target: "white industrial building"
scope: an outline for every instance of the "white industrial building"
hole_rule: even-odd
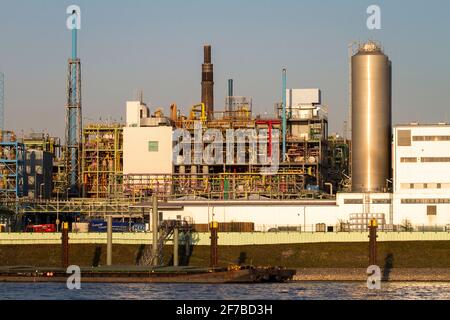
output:
[[[140,175],[163,174],[173,174],[172,153],[172,127],[168,119],[157,113],[151,117],[148,107],[140,101],[127,102],[126,115],[126,127],[124,127],[123,136],[124,142],[123,171],[124,175]]]
[[[410,124],[394,126],[393,139],[393,171],[394,193],[394,223],[400,223],[408,219],[412,224],[429,226],[450,224],[450,125],[444,124],[430,125]]]

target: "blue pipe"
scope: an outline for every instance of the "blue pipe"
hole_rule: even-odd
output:
[[[228,96],[231,97],[233,96],[233,79],[229,79],[228,82]]]
[[[77,57],[77,30],[78,29],[74,28],[72,30],[72,59],[76,59]]]
[[[286,73],[286,69],[283,69],[282,80],[282,131],[282,160],[284,163],[286,152],[286,125],[287,127],[286,120],[286,89],[287,91],[286,84],[287,80]]]

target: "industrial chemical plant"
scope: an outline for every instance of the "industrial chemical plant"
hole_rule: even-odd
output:
[[[221,109],[214,97],[214,71],[212,46],[205,45],[201,75],[201,93],[198,104],[191,107],[187,115],[175,104],[171,105],[169,115],[145,102],[142,92],[125,106],[126,123],[109,122],[82,124],[81,62],[77,52],[77,32],[74,28],[72,36],[72,55],[67,64],[66,133],[64,140],[39,133],[21,137],[2,127],[0,133],[0,224],[4,232],[24,231],[28,225],[55,224],[58,231],[62,222],[81,223],[110,216],[119,221],[150,223],[144,209],[152,196],[157,196],[163,220],[182,220],[200,229],[214,220],[239,232],[281,230],[333,232],[366,231],[370,220],[376,218],[380,229],[388,231],[425,230],[446,230],[450,224],[450,173],[445,168],[450,161],[450,126],[444,123],[429,125],[416,123],[392,126],[392,64],[380,45],[373,41],[360,44],[351,56],[351,81],[350,136],[328,135],[328,107],[322,103],[322,91],[318,88],[289,88],[287,84],[287,69],[280,69],[280,101],[274,102],[272,115],[257,115],[253,113],[252,97],[236,96],[234,92],[235,79],[228,79],[228,94]],[[203,161],[181,161],[199,158],[198,150],[190,147],[177,157],[173,155],[174,141],[178,141],[177,132],[182,132],[183,141],[193,142],[205,150],[214,142],[216,152],[226,154],[227,161],[219,163]],[[243,144],[233,137],[229,139],[231,131],[244,134]],[[276,171],[264,172],[263,167],[277,163]],[[210,137],[208,131],[227,138],[222,141]],[[252,136],[254,132],[265,134],[263,142]],[[3,91],[3,76],[0,82]]]

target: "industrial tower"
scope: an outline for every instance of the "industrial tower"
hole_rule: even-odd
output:
[[[4,129],[4,75],[1,71],[0,73],[0,131],[3,131]]]
[[[80,187],[81,153],[82,123],[81,83],[81,64],[80,60],[77,56],[77,28],[72,28],[72,55],[68,62],[67,95],[67,102],[66,109],[67,113],[66,118],[66,148],[65,153],[67,178],[67,189],[68,195],[77,196],[80,194]],[[75,19],[77,14],[74,10],[73,14]]]

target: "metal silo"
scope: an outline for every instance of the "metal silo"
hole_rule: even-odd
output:
[[[387,190],[388,181],[391,177],[391,62],[379,45],[373,42],[369,42],[360,46],[357,53],[352,58],[352,192],[382,192]]]

